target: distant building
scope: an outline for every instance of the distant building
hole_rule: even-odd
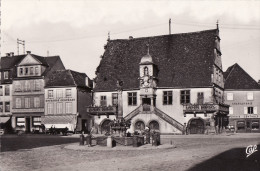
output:
[[[223,103],[224,87],[220,45],[219,30],[215,29],[198,32],[167,35],[151,37],[138,38],[134,38],[123,40],[109,40],[107,44],[99,66],[97,67],[93,97],[95,109],[88,108],[89,113],[95,115],[95,122],[100,133],[105,133],[109,128],[109,123],[116,118],[123,118],[127,121],[131,120],[131,131],[143,131],[147,125],[150,129],[159,131],[162,133],[169,133],[178,134],[182,133],[184,123],[187,123],[188,133],[195,134],[202,134],[208,131],[220,131],[228,122],[228,106]],[[123,110],[122,117],[119,111]],[[117,107],[117,111],[113,110]]]
[[[42,122],[45,126],[47,128],[53,127],[58,128],[63,128],[67,127],[69,131],[80,131],[89,132],[93,124],[93,117],[86,114],[86,106],[92,105],[92,82],[89,78],[85,73],[81,73],[70,70],[61,70],[50,73],[46,79],[45,94],[45,99],[44,97],[45,105],[45,114],[42,118]]]
[[[260,132],[260,116],[259,112],[260,106],[260,85],[245,71],[236,63],[228,68],[224,74],[225,78],[225,103],[230,104],[229,110],[229,114],[230,118],[229,121],[229,125],[234,127],[237,132]]]
[[[28,50],[26,55],[16,56],[12,58],[20,58],[13,63],[12,67],[14,67],[13,74],[12,103],[12,125],[15,130],[23,129],[27,132],[30,132],[34,130],[39,130],[41,123],[41,118],[44,114],[44,93],[45,79],[48,75],[56,70],[66,69],[65,68],[59,56],[43,57],[32,54]]]

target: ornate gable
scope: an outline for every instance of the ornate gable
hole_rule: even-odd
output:
[[[18,65],[18,66],[31,65],[41,65],[42,63],[31,55],[29,54],[26,56],[25,57]]]

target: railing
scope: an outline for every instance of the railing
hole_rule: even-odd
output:
[[[140,113],[140,108],[143,106],[138,106],[136,109],[131,112],[126,116],[124,117],[125,121],[126,121],[132,118],[138,114]]]
[[[176,128],[181,131],[183,131],[183,125],[168,115],[162,111],[155,107],[154,110],[156,115],[163,119],[164,120],[172,125]]]

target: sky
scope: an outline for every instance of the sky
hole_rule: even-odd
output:
[[[257,81],[260,79],[260,1],[255,0],[241,1],[206,1],[193,1],[141,0],[127,0],[123,1],[115,0],[29,0],[1,0],[1,56],[5,56],[6,53],[13,52],[17,55],[17,38],[21,40],[25,40],[25,51],[30,51],[34,54],[42,56],[50,56],[59,55],[67,69],[71,69],[80,72],[85,72],[90,78],[94,78],[96,69],[104,52],[104,46],[107,42],[108,32],[110,32],[110,39],[128,39],[130,35],[135,38],[140,37],[155,36],[169,34],[169,18],[171,18],[171,33],[173,34],[215,29],[217,20],[219,22],[220,36],[221,40],[222,62],[224,72],[230,66],[237,63],[250,75]],[[20,45],[18,53],[23,54],[23,49]]]

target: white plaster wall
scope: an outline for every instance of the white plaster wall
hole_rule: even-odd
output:
[[[12,88],[13,88],[12,84],[8,84],[10,89],[9,92],[10,95],[6,96],[5,93],[5,89],[6,83],[5,85],[1,85],[3,89],[3,96],[0,96],[0,101],[3,102],[3,112],[0,112],[0,115],[11,115],[12,113],[12,104],[13,106],[12,101]],[[5,102],[10,102],[10,112],[5,112]]]

